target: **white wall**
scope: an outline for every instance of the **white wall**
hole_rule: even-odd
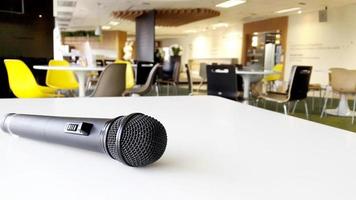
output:
[[[242,24],[238,24],[227,28],[220,28],[216,30],[212,30],[188,35],[173,39],[162,39],[162,46],[167,47],[173,44],[180,44],[183,48],[182,62],[187,63],[189,59],[195,59],[218,58],[238,58],[239,62],[240,62],[242,46]]]
[[[318,16],[318,12],[306,13],[306,14],[290,16],[289,21],[287,45],[286,63],[285,78],[288,79],[289,77],[291,66],[296,65],[313,65],[312,83],[317,83],[328,84],[328,69],[332,67],[343,67],[352,69],[356,69],[356,4],[344,7],[334,8],[328,9],[328,22],[323,23],[319,23]]]

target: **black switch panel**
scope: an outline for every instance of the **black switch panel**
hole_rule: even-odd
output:
[[[80,135],[86,136],[89,135],[92,128],[93,124],[88,123],[84,122],[80,122],[82,123],[67,123],[64,129],[64,132],[67,133],[71,134]]]

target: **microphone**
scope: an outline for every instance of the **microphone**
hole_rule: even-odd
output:
[[[82,118],[57,117],[51,116],[31,115],[10,113],[5,116],[1,125],[1,129],[5,132],[23,137],[85,149],[109,155],[112,158],[132,167],[139,167],[148,165],[158,160],[163,154],[166,148],[167,142],[167,137],[165,128],[159,121],[149,116],[139,113],[134,113],[126,116],[122,116],[112,119]]]

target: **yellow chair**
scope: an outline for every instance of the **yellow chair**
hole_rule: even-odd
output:
[[[56,94],[56,90],[52,88],[38,85],[32,73],[25,63],[20,60],[10,59],[5,59],[4,61],[6,68],[10,87],[15,96],[19,98],[37,98],[56,97],[61,96]]]
[[[79,86],[75,76],[73,72],[71,71],[64,71],[48,70],[46,78],[46,84],[51,87],[53,88],[65,90],[71,90],[78,89]],[[49,65],[50,66],[54,66],[69,67],[70,64],[67,61],[63,60],[50,60]]]
[[[280,73],[278,73],[266,76],[264,79],[264,80],[268,82],[271,81],[276,81],[281,79],[283,70],[283,64],[279,64],[275,65],[272,69],[273,71],[278,72]]]
[[[135,83],[133,68],[131,63],[127,61],[117,60],[116,59],[115,63],[120,64],[126,64],[126,89],[132,89],[134,87]]]

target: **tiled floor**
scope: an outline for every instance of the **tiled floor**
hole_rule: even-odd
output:
[[[319,98],[315,98],[314,110],[312,107],[312,97],[307,98],[310,116],[309,120],[319,123],[351,131],[356,133],[356,123],[354,124],[351,123],[351,118],[339,117],[331,116],[329,115],[320,119],[321,109],[321,104]],[[170,96],[174,95],[188,95],[189,93],[186,84],[178,86],[177,94],[175,92],[172,86],[169,91]],[[299,103],[293,116],[301,118],[306,119],[304,111],[304,103]],[[266,102],[266,109],[277,112],[283,113],[283,109],[280,105],[278,110],[276,110],[276,105],[271,102]],[[160,96],[167,96],[167,86],[160,86]],[[206,95],[206,86],[203,86],[201,92],[194,92],[194,95]],[[332,108],[336,108],[338,101],[336,98],[333,102],[333,105],[329,104],[328,107]],[[156,96],[155,92],[152,91],[149,95]],[[264,106],[261,102],[258,107],[264,108]],[[351,108],[352,103],[353,102],[349,102]]]

